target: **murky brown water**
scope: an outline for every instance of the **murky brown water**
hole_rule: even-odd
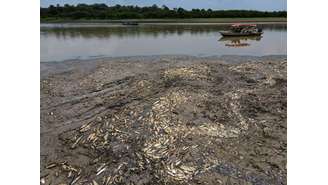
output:
[[[205,56],[238,55],[251,55],[255,56],[272,55],[287,55],[287,24],[272,24],[258,25],[263,28],[264,33],[262,37],[252,37],[222,38],[218,31],[226,29],[227,25],[188,25],[184,24],[180,25],[150,25],[128,26],[104,24],[41,24],[41,62],[54,61],[60,61],[74,59],[87,59],[107,57],[136,56],[163,55],[182,55]]]

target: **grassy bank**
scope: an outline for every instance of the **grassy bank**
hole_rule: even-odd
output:
[[[226,23],[247,22],[287,22],[287,18],[279,17],[267,17],[265,18],[204,18],[182,19],[127,19],[121,20],[123,19],[115,20],[111,20],[89,19],[41,19],[41,23],[66,23],[70,22],[79,23],[119,23],[128,21],[132,21],[140,23]]]

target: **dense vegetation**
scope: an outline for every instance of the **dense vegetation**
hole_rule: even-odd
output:
[[[244,17],[242,18],[263,17],[287,17],[287,11],[281,11],[267,12],[247,10],[224,10],[198,9],[186,10],[182,8],[178,8],[170,9],[165,6],[159,7],[156,5],[149,7],[127,6],[116,5],[114,6],[108,6],[105,4],[95,4],[89,5],[85,4],[71,5],[66,4],[63,6],[58,5],[54,6],[52,5],[47,8],[41,8],[40,11],[41,19],[144,19],[173,18],[237,18]]]

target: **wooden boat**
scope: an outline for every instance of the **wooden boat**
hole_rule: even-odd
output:
[[[262,30],[256,27],[258,26],[254,24],[235,24],[230,27],[230,30],[226,31],[220,31],[221,35],[224,36],[259,36],[263,34]]]

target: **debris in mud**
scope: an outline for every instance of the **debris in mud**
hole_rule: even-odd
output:
[[[191,63],[182,65],[172,61],[169,67],[158,62],[157,67],[147,67],[148,64],[140,63],[146,70],[139,73],[133,71],[133,63],[103,63],[86,74],[81,74],[79,70],[68,73],[50,75],[42,81],[48,81],[41,86],[41,149],[44,153],[41,162],[41,184],[91,184],[95,185],[126,184],[222,184],[230,183],[241,184],[286,184],[286,61],[268,62],[264,61],[235,64],[222,64],[213,62]],[[105,70],[126,70],[127,76],[107,78]],[[91,83],[95,78],[101,86]],[[55,84],[59,87],[49,86],[47,84]]]

